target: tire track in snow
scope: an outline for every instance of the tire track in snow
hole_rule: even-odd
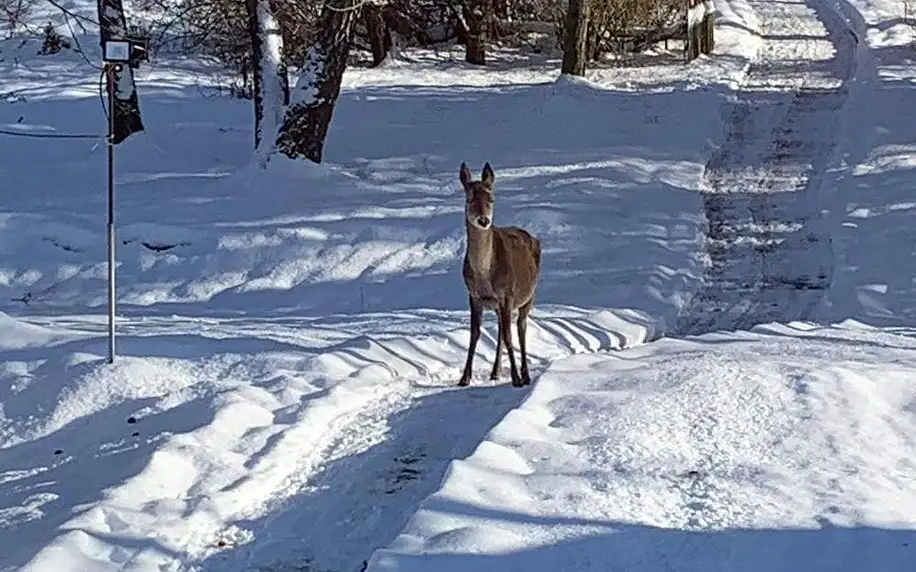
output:
[[[488,322],[480,343],[472,388],[455,388],[467,347],[467,327],[454,328],[459,312],[388,313],[381,324],[377,317],[338,318],[336,327],[324,319],[291,319],[268,328],[261,319],[123,319],[121,326],[121,358],[115,367],[86,363],[78,373],[66,369],[76,356],[97,355],[103,346],[104,325],[91,318],[68,318],[68,329],[80,335],[55,347],[48,366],[32,371],[34,389],[78,375],[68,386],[80,390],[42,396],[51,406],[42,418],[29,422],[31,392],[26,391],[7,402],[13,429],[27,427],[3,469],[25,470],[41,466],[47,448],[65,442],[71,457],[44,472],[16,473],[16,489],[25,491],[44,482],[80,482],[80,467],[97,466],[98,459],[122,433],[118,421],[135,414],[143,433],[131,449],[106,458],[114,466],[135,466],[136,473],[120,470],[96,484],[100,498],[90,486],[81,497],[55,485],[47,490],[60,494],[56,511],[42,521],[49,542],[33,554],[29,546],[14,558],[28,570],[50,567],[62,547],[75,557],[116,559],[138,569],[221,571],[288,570],[355,572],[374,549],[390,542],[422,500],[438,486],[453,459],[468,457],[496,423],[530,394],[508,386],[505,357],[500,382],[487,380],[495,349],[492,323]],[[529,349],[535,379],[551,360],[578,353],[616,349],[642,342],[651,333],[630,314],[545,306],[529,325]],[[127,536],[152,539],[149,546],[126,549],[114,541],[99,541],[89,555],[85,539]],[[5,355],[15,362],[30,363],[47,352],[27,349]],[[71,440],[71,417],[80,413],[79,442]],[[94,404],[90,411],[75,412],[73,402]],[[183,425],[176,418],[194,411]],[[73,517],[77,502],[82,514]]]
[[[275,511],[257,525],[258,542],[215,556],[201,565],[201,570],[216,571],[330,570],[336,572],[357,572],[375,550],[388,544],[403,527],[419,503],[438,487],[452,460],[469,456],[486,434],[507,412],[519,405],[526,395],[509,387],[472,388],[468,390],[419,388],[405,383],[398,390],[348,416],[316,456],[320,461],[302,482],[299,490],[281,510]]]
[[[453,460],[467,458],[491,430],[508,412],[518,407],[529,393],[508,386],[505,356],[501,381],[487,381],[496,340],[484,331],[475,363],[475,383],[469,388],[456,388],[453,383],[459,373],[446,365],[460,362],[446,356],[440,340],[394,339],[382,340],[361,336],[362,342],[335,351],[386,365],[392,379],[371,397],[348,409],[322,427],[323,438],[307,455],[293,461],[298,468],[265,504],[269,507],[264,517],[238,520],[221,533],[218,548],[203,551],[208,556],[190,569],[209,572],[241,570],[263,572],[286,570],[357,572],[374,551],[392,542],[421,501],[437,489]],[[536,383],[552,358],[622,347],[632,342],[612,324],[616,319],[609,311],[590,315],[568,310],[532,320],[529,325],[529,354],[533,379]],[[465,329],[448,332],[451,342],[465,339]],[[449,343],[448,353],[465,352],[465,346]],[[309,424],[307,417],[296,420],[294,431]]]
[[[822,228],[816,195],[838,134],[837,114],[845,103],[855,64],[856,39],[841,19],[820,0],[808,0],[807,6],[796,2],[751,2],[771,31],[765,36],[760,58],[750,67],[745,84],[737,96],[720,150],[709,160],[704,174],[708,187],[703,197],[708,221],[706,286],[683,311],[676,332],[687,335],[711,331],[748,329],[760,323],[809,319],[832,280],[832,249],[828,232]],[[818,36],[825,29],[834,54],[816,61]],[[778,90],[780,82],[789,83],[790,91]]]

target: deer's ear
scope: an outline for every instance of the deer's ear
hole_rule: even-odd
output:
[[[488,161],[483,167],[482,176],[482,182],[488,186],[492,186],[495,178],[495,175]]]
[[[466,187],[471,183],[472,179],[472,175],[470,171],[465,162],[462,162],[460,169],[460,180],[463,186]]]

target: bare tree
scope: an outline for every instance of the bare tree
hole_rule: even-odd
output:
[[[372,60],[373,66],[378,66],[383,62],[392,46],[392,39],[390,30],[384,16],[384,8],[375,2],[367,2],[363,9],[366,29],[372,55]]]
[[[0,29],[6,27],[6,34],[7,38],[11,38],[22,28],[26,27],[35,7],[36,0],[0,0]]]
[[[286,65],[283,58],[283,41],[281,31],[270,0],[246,0],[251,41],[252,77],[252,90],[255,118],[254,133],[256,154],[261,165],[265,167],[275,149],[275,139],[286,108],[289,102],[289,83]]]
[[[117,144],[123,141],[132,134],[144,130],[140,112],[138,95],[132,68],[123,64],[118,70],[112,72],[112,92],[114,113],[113,124],[113,143]],[[98,7],[101,42],[104,48],[105,42],[114,39],[123,39],[127,37],[127,25],[121,0],[99,0]]]
[[[324,144],[340,90],[343,74],[345,70],[353,33],[354,24],[360,12],[361,0],[326,0],[319,17],[317,32],[309,48],[297,82],[291,93],[291,100],[277,138],[277,148],[290,158],[306,158],[316,163],[321,163]]]
[[[562,74],[584,76],[586,68],[588,36],[589,0],[569,0],[566,17],[563,46]]]

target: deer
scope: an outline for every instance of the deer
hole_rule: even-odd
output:
[[[541,245],[538,239],[520,227],[497,227],[493,225],[494,207],[494,185],[495,175],[489,163],[484,164],[480,181],[474,181],[465,162],[460,165],[460,181],[466,194],[465,219],[467,243],[463,267],[463,278],[469,296],[470,316],[470,341],[466,362],[458,386],[468,386],[471,380],[473,360],[480,334],[483,309],[494,309],[498,316],[498,329],[496,353],[490,380],[498,380],[501,368],[501,351],[504,346],[509,356],[512,387],[522,387],[531,384],[526,348],[527,320],[534,304],[541,263]],[[517,368],[512,340],[511,316],[514,311],[518,312],[516,325],[518,333],[521,362],[521,369]]]

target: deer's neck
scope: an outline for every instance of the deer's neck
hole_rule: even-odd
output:
[[[480,276],[484,276],[488,275],[494,262],[493,242],[494,232],[492,226],[485,230],[476,227],[466,222],[467,232],[467,262],[474,274]]]

